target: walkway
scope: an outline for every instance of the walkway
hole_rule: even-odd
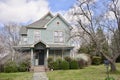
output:
[[[47,76],[45,72],[34,72],[33,76],[33,80],[48,80]]]

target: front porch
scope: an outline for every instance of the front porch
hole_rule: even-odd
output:
[[[49,44],[49,46],[41,42],[40,42],[36,44],[35,44],[33,48],[29,49],[31,50],[31,70],[32,68],[35,72],[35,69],[33,69],[37,67],[37,69],[40,65],[40,67],[43,66],[44,66],[46,70],[48,68],[48,64],[47,61],[49,57],[49,56],[54,58],[55,61],[58,57],[61,57],[62,59],[67,56],[70,56],[70,53],[71,47],[59,46],[52,46],[54,45],[50,46]]]
[[[49,57],[53,57],[54,61],[55,60],[59,57],[61,57],[63,59],[65,58],[63,57],[70,56],[70,52],[73,47],[74,46],[70,46],[61,44],[47,44],[41,41],[38,42],[32,45],[28,44],[30,45],[24,45],[16,46],[15,49],[21,52],[29,54],[30,55],[29,59],[30,57],[30,63],[31,71],[35,71],[35,68],[37,71],[39,66],[40,68],[42,65],[42,70],[44,66],[44,70],[47,69],[48,69],[48,65],[47,61]]]

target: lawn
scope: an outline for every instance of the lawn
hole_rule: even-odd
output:
[[[16,72],[18,73],[0,73],[0,80],[32,80],[32,77],[33,73],[29,72],[18,72],[20,73]]]
[[[49,80],[105,80],[106,74],[106,69],[104,65],[99,65],[101,66],[90,66],[83,69],[75,70],[59,70],[47,72],[48,78],[49,76]],[[117,67],[118,71],[114,73],[110,73],[110,76],[114,77],[116,80],[120,80],[120,62],[118,65],[117,63]]]

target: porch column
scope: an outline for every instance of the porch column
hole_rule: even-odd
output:
[[[49,54],[49,49],[47,49],[47,56],[46,56],[48,60]]]
[[[49,49],[47,49],[46,56],[46,68],[48,68],[48,61],[49,53]]]
[[[33,55],[33,47],[31,50],[31,66],[34,66],[34,62]]]

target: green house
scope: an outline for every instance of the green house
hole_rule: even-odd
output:
[[[70,36],[70,31],[72,28],[68,22],[59,14],[58,14],[55,16],[53,16],[49,11],[49,13],[42,17],[40,20],[36,21],[29,25],[21,28],[20,33],[21,40],[20,41],[19,45],[16,47],[22,50],[26,51],[30,54],[31,58],[31,68],[33,68],[35,66],[40,66],[42,65],[47,66],[47,60],[49,56],[53,57],[54,59],[54,60],[58,58],[59,57],[63,58],[62,59],[67,56],[70,56],[70,52],[73,48],[73,46],[71,46],[71,41],[69,40]]]

